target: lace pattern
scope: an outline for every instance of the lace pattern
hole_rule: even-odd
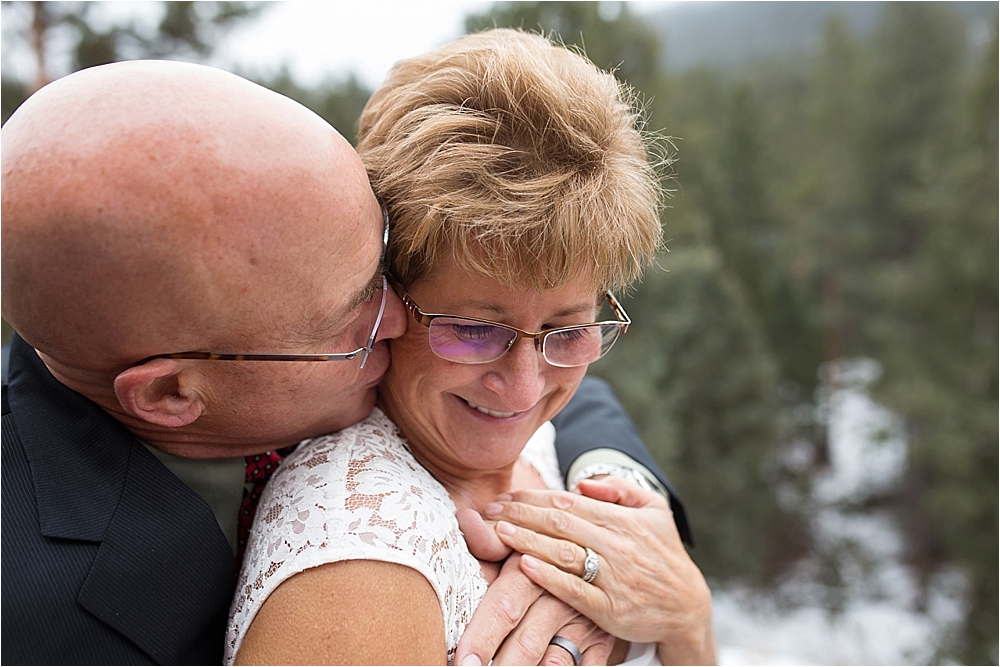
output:
[[[368,419],[348,429],[302,443],[273,476],[261,500],[233,605],[226,645],[226,662],[231,663],[246,631],[261,605],[280,583],[299,572],[323,564],[355,559],[383,560],[411,567],[422,573],[433,586],[442,607],[450,659],[462,630],[487,589],[477,560],[469,554],[454,517],[455,507],[444,488],[410,456],[394,424],[377,409]]]
[[[264,601],[283,581],[304,570],[324,564],[355,559],[380,560],[415,568],[428,579],[438,596],[444,620],[449,665],[459,638],[488,587],[476,559],[469,553],[454,515],[456,509],[444,487],[412,457],[395,425],[377,408],[367,419],[340,432],[304,441],[273,475],[261,499],[230,614],[225,650],[225,664],[232,664],[247,629]],[[539,429],[522,456],[526,463],[536,466],[548,485],[562,484],[555,462],[554,429]]]
[[[307,569],[328,563],[359,559],[388,561],[416,569],[431,583],[441,605],[450,665],[459,638],[486,592],[486,581],[479,570],[479,562],[469,552],[455,518],[455,506],[444,487],[412,457],[395,425],[377,408],[367,419],[343,431],[304,441],[273,475],[262,496],[234,598],[226,637],[225,662],[232,664],[248,627],[269,595],[286,579]],[[554,449],[555,430],[548,424],[533,436],[522,457],[540,472],[548,485],[561,485]]]

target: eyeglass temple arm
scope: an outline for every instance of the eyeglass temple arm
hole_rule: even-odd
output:
[[[364,352],[366,348],[362,348],[349,353],[321,354],[257,354],[204,352],[194,351],[153,355],[136,362],[133,366],[139,366],[156,359],[198,360],[243,361],[327,361],[352,360]]]
[[[423,326],[427,327],[434,318],[432,316],[426,315],[419,309],[403,286],[393,274],[386,270],[386,278],[403,303],[408,312]]]
[[[616,298],[609,289],[606,293],[606,297],[616,316],[624,325],[622,332],[623,334],[632,322],[630,318]]]
[[[387,279],[386,275],[383,273],[382,297],[379,309],[372,331],[364,351],[364,355],[359,368],[363,370],[373,347],[384,312],[386,303]]]

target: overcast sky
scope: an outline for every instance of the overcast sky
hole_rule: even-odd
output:
[[[349,2],[296,1],[271,2],[260,17],[234,30],[219,44],[212,64],[229,69],[269,73],[286,63],[297,80],[304,85],[316,84],[328,77],[342,78],[352,71],[369,87],[376,88],[395,61],[436,48],[460,36],[464,31],[464,18],[468,13],[484,11],[493,3],[481,0],[400,1],[356,0]],[[4,4],[3,67],[28,81],[34,76],[34,64],[19,35],[31,15],[25,3]],[[90,15],[99,23],[102,17],[140,15],[149,23],[154,22],[162,10],[158,2],[104,2]],[[63,54],[53,53],[49,57],[54,74],[68,64]],[[661,3],[638,2],[633,4],[639,12]]]
[[[327,76],[341,77],[351,70],[372,88],[380,84],[390,67],[398,60],[441,46],[463,34],[464,18],[468,13],[488,9],[490,2],[471,0],[451,0],[435,2],[386,2],[369,0],[350,2],[277,2],[254,22],[234,31],[219,48],[217,63],[221,66],[239,66],[268,69],[287,63],[298,79],[305,84],[317,83]]]

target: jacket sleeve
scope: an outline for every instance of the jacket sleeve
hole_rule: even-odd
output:
[[[676,492],[643,443],[635,426],[618,401],[609,385],[602,380],[589,376],[584,378],[577,392],[569,403],[552,421],[556,428],[556,446],[561,472],[565,477],[574,462],[585,453],[602,448],[613,449],[626,455],[650,472],[666,490],[678,530],[684,542],[693,547],[694,542],[685,509]]]

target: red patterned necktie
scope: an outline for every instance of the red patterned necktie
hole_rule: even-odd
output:
[[[296,445],[280,449],[245,457],[246,463],[245,483],[252,483],[251,489],[244,488],[238,519],[237,534],[237,553],[235,559],[236,571],[240,569],[251,529],[261,495],[268,480],[283,459],[294,451]]]

